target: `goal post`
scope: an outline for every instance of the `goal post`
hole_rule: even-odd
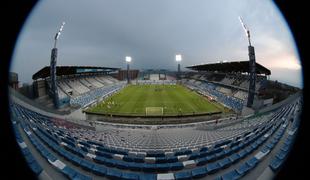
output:
[[[162,116],[163,114],[163,107],[147,107],[146,106],[145,111],[146,116]]]

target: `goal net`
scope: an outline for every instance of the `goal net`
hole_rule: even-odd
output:
[[[159,116],[163,115],[163,107],[146,107],[145,111],[146,109],[146,116]]]

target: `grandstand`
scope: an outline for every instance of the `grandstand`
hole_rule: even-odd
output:
[[[197,178],[216,179],[263,178],[267,176],[272,177],[279,169],[285,160],[293,144],[299,122],[299,117],[301,106],[301,98],[294,98],[284,105],[280,107],[257,116],[239,119],[222,119],[215,121],[187,124],[154,126],[138,125],[119,125],[111,123],[103,123],[97,122],[92,126],[80,125],[76,122],[72,122],[60,119],[23,102],[15,97],[11,97],[12,122],[17,141],[30,167],[39,178],[72,179],[96,179],[100,178],[123,179],[186,179]],[[52,168],[45,167],[50,165]]]
[[[210,95],[227,106],[239,112],[242,112],[247,101],[250,83],[249,78],[249,74],[248,61],[238,61],[234,62],[219,63],[196,65],[187,67],[187,68],[198,72],[189,72],[183,80],[188,86],[194,86],[198,89]],[[271,71],[258,63],[256,63],[256,76],[255,91],[254,104],[252,107],[253,110],[257,110],[261,108],[266,105],[266,102],[273,101],[270,99],[264,99],[259,97],[258,95],[261,91],[261,89],[266,89],[268,77],[271,73]],[[197,86],[197,82],[200,82],[201,86]]]
[[[177,93],[174,87],[180,87],[211,103],[219,103],[233,113],[217,113],[215,117],[207,114],[183,116],[163,117],[164,107],[152,106],[145,108],[146,117],[110,117],[106,114],[99,117],[85,114],[85,110],[113,98],[120,92],[126,97],[134,96],[124,91],[129,85],[124,81],[117,79],[117,68],[80,66],[58,67],[57,76],[58,96],[63,106],[59,109],[55,109],[40,100],[48,98],[51,85],[47,66],[33,75],[34,83],[37,99],[33,101],[23,96],[16,91],[12,89],[10,95],[11,119],[17,142],[30,168],[39,179],[145,179],[149,180],[188,179],[271,179],[277,174],[284,163],[293,145],[299,125],[302,102],[301,92],[297,89],[291,89],[281,101],[275,101],[264,92],[271,87],[268,77],[270,71],[257,63],[256,94],[252,113],[244,113],[245,105],[247,100],[249,81],[245,62],[209,64],[187,67],[193,71],[184,72],[180,81],[176,82],[176,72],[162,71],[144,71],[131,81],[133,85],[138,87],[147,86],[155,92],[163,92],[159,87],[170,87],[174,93],[171,97],[180,97],[184,96]],[[151,94],[141,99],[137,98],[141,102],[153,100],[149,96],[160,99]],[[68,113],[61,113],[60,109],[69,109]],[[276,86],[272,86],[275,91],[281,89]],[[167,98],[160,100],[169,102]],[[178,105],[185,103],[176,101]],[[129,106],[137,106],[136,103]]]
[[[58,81],[57,79],[58,95],[62,107],[67,107],[71,105],[77,105],[82,107],[93,102],[95,99],[109,95],[112,92],[116,92],[116,90],[120,89],[124,83],[109,75],[109,73],[116,71],[118,68],[99,67],[83,66],[61,66],[57,68]],[[35,85],[41,82],[41,86],[34,86],[39,88],[34,90],[41,93],[36,93],[39,100],[44,95],[48,95],[51,88],[51,81],[49,77],[49,67],[44,67],[32,76]],[[46,102],[45,98],[42,103]],[[48,104],[42,104],[46,106]],[[46,93],[42,93],[43,92],[48,92]]]

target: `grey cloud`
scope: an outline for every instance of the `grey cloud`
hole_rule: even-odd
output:
[[[243,16],[250,28],[253,36],[253,43],[257,50],[258,63],[260,55],[270,50],[268,43],[261,40],[267,35],[274,38],[284,44],[277,54],[285,49],[293,49],[292,53],[296,53],[289,30],[282,18],[270,0],[255,0],[251,1],[243,0],[236,1],[232,0],[139,0],[94,0],[90,1],[80,0],[47,0],[40,1],[29,17],[17,44],[12,69],[19,73],[22,81],[30,82],[32,74],[44,66],[49,64],[50,50],[53,45],[53,38],[62,21],[67,21],[58,44],[59,52],[58,65],[85,65],[108,66],[125,68],[124,58],[127,54],[133,57],[132,68],[159,68],[176,69],[174,58],[175,53],[181,53],[183,57],[182,66],[203,63],[215,62],[221,60],[247,60],[247,41],[238,19],[239,15]]]

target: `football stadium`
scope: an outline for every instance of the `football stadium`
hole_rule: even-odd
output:
[[[58,102],[54,104],[51,94],[52,80],[49,73],[50,67],[44,67],[33,75],[34,83],[34,91],[39,96],[34,102],[11,87],[11,111],[16,139],[31,169],[39,178],[68,179],[181,179],[204,178],[209,179],[270,178],[279,170],[292,146],[298,127],[302,101],[299,89],[267,80],[264,74],[270,74],[269,70],[256,63],[255,97],[251,107],[247,107],[248,98],[249,76],[237,72],[248,69],[248,61],[188,66],[197,71],[181,72],[169,72],[158,74],[154,71],[138,72],[136,76],[122,79],[122,70],[103,67],[57,67],[56,89]],[[269,87],[281,94],[291,92],[283,99],[269,98],[268,91]],[[221,68],[225,73],[219,72]],[[53,108],[55,104],[58,109]]]
[[[11,72],[9,82],[11,121],[16,140],[27,164],[38,179],[80,179],[84,180],[97,179],[134,179],[147,180],[220,179],[224,180],[245,179],[273,179],[283,166],[293,146],[299,126],[303,101],[302,89],[277,81],[271,80],[272,71],[256,59],[254,46],[250,42],[249,30],[247,28],[248,47],[245,51],[249,59],[237,61],[218,61],[187,65],[181,68],[185,56],[177,52],[173,61],[178,63],[174,70],[164,66],[150,69],[131,68],[135,60],[130,56],[124,56],[125,70],[102,62],[102,66],[84,65],[58,65],[57,59],[63,51],[55,45],[65,24],[64,22],[54,38],[55,44],[51,51],[50,59],[44,61],[50,65],[42,67],[32,74],[32,83],[19,88],[19,74]],[[59,59],[66,63],[66,59]]]

